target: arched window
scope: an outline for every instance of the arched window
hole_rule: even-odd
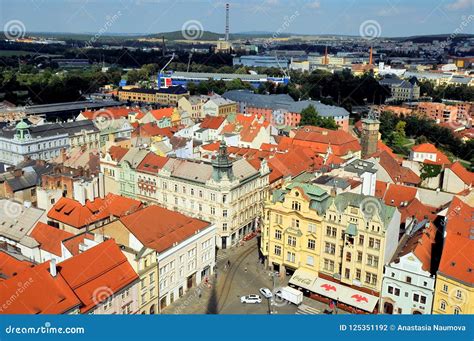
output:
[[[454,309],[453,313],[456,314],[461,314],[461,309],[460,308],[456,306]]]
[[[155,314],[155,305],[153,304],[150,308],[150,315],[151,315]]]

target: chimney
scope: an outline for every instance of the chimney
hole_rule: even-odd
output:
[[[226,19],[225,36],[225,41],[229,41],[229,8],[230,6],[228,2],[226,5]]]
[[[56,277],[57,274],[56,259],[52,258],[54,259],[51,259],[50,264],[50,273],[52,277]]]
[[[17,178],[22,176],[23,174],[23,170],[20,168],[16,169],[14,169],[13,172],[14,177],[16,177]]]

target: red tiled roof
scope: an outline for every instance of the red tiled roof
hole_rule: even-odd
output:
[[[260,124],[248,124],[243,126],[240,132],[240,140],[246,142],[253,142],[254,140],[258,135],[261,130],[264,126]]]
[[[412,151],[416,152],[425,153],[437,153],[438,151],[438,150],[435,145],[434,145],[430,143],[425,143],[417,145],[416,145],[412,147]]]
[[[426,218],[432,221],[436,218],[437,214],[436,215],[437,211],[435,207],[428,206],[423,204],[416,198],[415,198],[405,206],[399,207],[399,210],[401,214],[401,222],[405,222],[407,218],[411,217],[415,217],[419,222]]]
[[[200,125],[200,128],[206,129],[210,129],[217,130],[225,121],[225,117],[219,116],[208,116],[210,115],[206,116]]]
[[[436,233],[436,227],[431,223],[430,226],[419,230],[412,236],[408,239],[406,243],[397,256],[400,257],[410,253],[411,252],[417,257],[422,264],[422,269],[425,271],[432,272],[432,256],[433,244],[435,243]]]
[[[26,261],[22,261],[17,259],[6,252],[0,250],[0,282],[6,279],[8,279],[16,275],[26,269],[33,266],[33,263]],[[0,314],[1,312],[1,305],[0,307]]]
[[[49,218],[79,229],[98,221],[108,218],[108,212],[104,211],[95,211],[95,205],[92,206],[93,210],[91,210],[91,206],[89,201],[84,205],[70,198],[62,197],[50,210],[47,215]],[[97,197],[96,201],[98,200],[103,201]]]
[[[119,162],[125,155],[129,150],[129,149],[118,146],[111,146],[108,151],[113,160]]]
[[[139,278],[116,243],[112,239],[104,242],[80,254],[66,260],[58,264],[59,272],[80,300],[82,304],[81,309],[81,313],[85,313],[107,298],[123,289]]]
[[[162,169],[167,162],[168,162],[169,158],[165,157],[159,156],[152,152],[149,152],[138,166],[137,170],[141,172],[145,172],[149,173],[156,174],[158,170]]]
[[[324,160],[321,156],[312,153],[312,157],[305,153],[301,149],[293,148],[287,152],[283,154],[277,154],[272,158],[268,160],[269,165],[272,170],[275,169],[285,177],[290,176],[294,177],[306,171],[314,171],[319,170],[323,166]]]
[[[69,198],[63,197],[51,208],[47,215],[50,218],[68,225],[79,229],[96,222],[107,219],[112,215],[116,217],[119,217],[137,210],[142,206],[141,202],[136,200],[109,193],[104,199],[100,198],[96,198],[92,201],[87,200],[84,206],[79,202]]]
[[[63,240],[70,238],[74,236],[74,234],[68,232],[43,223],[39,221],[29,235],[33,238],[40,244],[41,249],[57,256],[62,256],[61,248],[61,244]]]
[[[92,120],[97,117],[104,117],[108,119],[112,119],[127,118],[130,113],[136,113],[140,114],[141,112],[139,108],[114,107],[102,109],[95,111],[85,110],[87,111],[81,112],[83,116],[90,120]]]
[[[470,185],[474,185],[474,173],[468,171],[465,167],[464,168],[460,162],[456,162],[451,165],[447,167],[453,172],[466,184]]]
[[[67,250],[72,254],[70,255],[77,255],[81,252],[80,249],[80,245],[84,243],[85,239],[91,240],[95,240],[93,234],[89,233],[84,233],[75,236],[71,238],[64,241],[63,240],[63,244]]]
[[[267,143],[262,143],[260,147],[261,150],[264,151],[276,151],[278,149],[278,145],[275,145]]]
[[[161,128],[154,122],[149,122],[151,123],[142,124],[138,126],[139,127],[134,130],[133,135],[134,136],[147,137],[164,136],[169,138],[173,137],[173,133],[170,128],[166,127],[167,128]]]
[[[471,255],[474,248],[474,238],[472,218],[474,215],[474,208],[468,205],[455,196],[447,212],[446,236],[444,242],[442,254],[438,272],[472,286],[474,283],[474,264]]]
[[[218,142],[214,142],[209,144],[203,145],[201,145],[201,148],[207,151],[215,151],[219,150],[220,144],[219,140]]]
[[[160,109],[151,110],[149,111],[156,120],[161,120],[161,119],[166,117],[171,118],[172,114],[173,116],[174,108],[162,108]],[[136,118],[136,119],[140,120],[147,114],[142,112],[143,113],[138,114]]]
[[[197,231],[202,230],[208,227],[210,223],[189,217],[177,212],[171,211],[158,206],[153,205],[143,209],[139,212],[123,217],[120,219],[130,232],[144,245],[159,252],[162,252],[172,247],[176,243],[180,243],[194,235]]]
[[[415,199],[417,192],[417,188],[413,187],[405,186],[397,184],[389,184],[388,188],[383,199],[386,205],[396,207],[400,206],[403,201],[408,203]]]
[[[98,210],[108,210],[109,216],[112,215],[115,217],[120,217],[131,213],[141,209],[143,204],[138,200],[121,196],[112,193],[108,193],[104,199],[102,204],[98,208]]]
[[[0,311],[3,314],[62,314],[67,312],[74,308],[79,307],[81,303],[59,272],[54,278],[49,271],[49,261],[36,266],[28,268],[8,280],[0,282],[0,301],[5,302],[9,301],[10,305],[5,305]],[[23,288],[22,293],[18,295],[19,286]],[[12,295],[17,295],[15,300],[11,300]]]
[[[411,169],[401,166],[388,152],[384,151],[379,154],[379,162],[381,166],[385,169],[395,183],[410,184],[416,185],[421,183],[421,178],[414,173]]]
[[[305,126],[298,129],[293,140],[284,139],[280,141],[279,145],[284,141],[285,144],[289,142],[294,145],[309,147],[320,153],[326,153],[330,145],[334,155],[339,156],[344,156],[351,152],[356,152],[362,150],[358,140],[349,133],[342,130],[332,130],[311,126]]]
[[[376,179],[375,197],[382,199],[384,196],[388,186],[388,184],[389,183],[377,180]]]

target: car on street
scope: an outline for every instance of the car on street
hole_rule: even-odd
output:
[[[241,299],[241,303],[257,304],[261,303],[262,300],[260,296],[258,295],[248,295],[246,296],[242,296]]]
[[[260,288],[259,291],[264,297],[268,299],[272,298],[273,295],[271,291],[269,290],[271,289],[265,288]]]

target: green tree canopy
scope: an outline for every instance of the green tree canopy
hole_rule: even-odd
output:
[[[307,108],[303,109],[301,113],[301,117],[300,126],[310,125],[329,129],[338,130],[338,125],[332,117],[321,117],[313,105],[309,105]]]

